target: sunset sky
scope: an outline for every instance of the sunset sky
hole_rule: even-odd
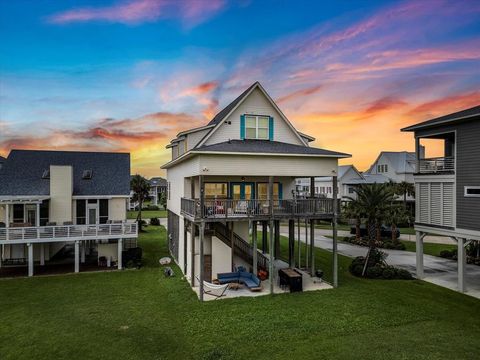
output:
[[[190,0],[24,1],[0,0],[0,155],[6,156],[12,148],[124,151],[132,152],[132,171],[146,176],[163,175],[160,165],[168,160],[169,153],[165,146],[179,131],[205,124],[218,111],[256,80],[260,81],[297,129],[316,137],[315,146],[354,154],[345,163],[353,163],[361,170],[366,170],[381,150],[413,150],[413,137],[398,130],[405,125],[480,104],[480,1],[416,1],[394,2],[384,1]]]

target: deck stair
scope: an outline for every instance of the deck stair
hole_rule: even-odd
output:
[[[253,252],[254,250],[252,245],[237,234],[233,232],[234,250],[234,254],[238,256],[244,260],[248,263],[251,264],[253,260]],[[231,243],[229,231],[225,225],[219,222],[216,222],[211,225],[212,231],[212,235],[216,236],[220,240],[230,247]],[[257,265],[258,269],[267,270],[269,265],[269,261],[267,257],[263,254],[257,250]]]

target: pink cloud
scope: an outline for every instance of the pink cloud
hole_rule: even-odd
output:
[[[63,24],[81,22],[102,21],[116,23],[121,23],[131,25],[147,22],[153,22],[160,19],[173,18],[178,18],[184,22],[187,26],[194,26],[210,18],[224,8],[226,4],[224,0],[210,0],[206,1],[186,0],[179,1],[175,0],[131,0],[129,1],[122,1],[110,6],[100,7],[90,7],[76,8],[55,14],[49,17],[48,21],[55,24]]]

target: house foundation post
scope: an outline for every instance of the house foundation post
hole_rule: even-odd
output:
[[[235,247],[234,240],[234,223],[232,222],[228,223],[227,222],[227,227],[230,241],[231,251],[231,270],[232,272],[235,271],[234,266],[235,268],[234,259],[234,251]]]
[[[86,249],[86,243],[84,240],[81,244],[80,255],[80,260],[83,265],[85,263]]]
[[[40,265],[43,266],[45,265],[45,252],[44,243],[41,243],[40,246]]]
[[[458,262],[458,290],[461,292],[466,292],[466,288],[465,273],[466,268],[465,266],[466,262],[465,239],[461,238],[457,238],[457,244],[458,248],[457,252]]]
[[[280,256],[280,222],[279,220],[275,220],[274,223],[274,235],[275,243],[274,247],[275,253],[275,258],[279,258]]]
[[[268,228],[268,222],[266,221],[262,221],[262,252],[264,255],[267,251],[267,246]]]
[[[75,273],[78,273],[79,271],[80,266],[79,265],[79,247],[80,245],[78,239],[74,244],[74,255],[75,259],[74,270]]]
[[[315,276],[315,248],[314,243],[315,229],[315,223],[314,219],[310,219],[310,270],[311,276]]]
[[[298,267],[301,268],[301,234],[300,219],[298,219],[297,222],[297,227],[298,243],[297,247],[298,255]]]
[[[33,245],[32,243],[28,243],[27,245],[28,253],[28,276],[31,277],[33,276],[34,270],[34,264],[33,249]]]
[[[295,267],[295,258],[294,254],[295,246],[295,220],[293,219],[289,219],[289,266],[291,267]]]
[[[120,271],[123,267],[123,261],[122,257],[123,251],[123,240],[121,237],[118,241],[117,256],[117,266]],[[83,256],[84,258],[84,251],[82,251]],[[85,260],[86,259],[83,259],[83,263]],[[84,247],[83,248],[84,250]]]
[[[191,250],[191,267],[190,271],[191,285],[193,288],[195,285],[195,237],[196,229],[197,225],[193,222],[191,224],[190,234]]]
[[[269,254],[269,272],[270,290],[270,294],[274,294],[274,262],[275,258],[274,253],[274,233],[273,228],[274,230],[273,209],[273,182],[274,180],[272,176],[270,176],[268,186],[268,195],[270,215],[270,231]]]
[[[204,301],[204,288],[203,284],[204,278],[204,238],[205,222],[203,218],[204,216],[204,203],[205,195],[204,178],[202,174],[199,177],[200,201],[201,216],[202,218],[200,223],[199,236],[199,258],[200,256],[199,264],[200,268],[199,272],[200,282],[199,280],[200,301]],[[232,239],[233,237],[233,223],[232,225]],[[233,256],[232,259],[233,262]]]
[[[423,243],[424,234],[420,231],[416,231],[416,275],[418,279],[423,279],[424,277],[424,264],[423,260],[424,256]]]
[[[332,235],[333,238],[332,243],[333,269],[333,285],[335,288],[338,287],[338,262],[337,239],[337,222],[339,209],[338,208],[338,179],[336,175],[332,177],[333,204],[333,208]]]
[[[253,245],[252,243],[253,248],[252,253],[252,262],[253,262],[252,266],[253,270],[253,274],[257,275],[258,274],[257,261],[257,256],[258,252],[257,247],[257,221],[253,221],[252,224],[252,239]]]

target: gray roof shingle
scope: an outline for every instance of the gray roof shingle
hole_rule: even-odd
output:
[[[254,153],[288,154],[303,155],[313,155],[328,156],[341,158],[352,156],[348,154],[322,149],[280,142],[265,140],[232,140],[224,142],[210,145],[202,146],[193,150],[196,152],[231,152]]]
[[[476,116],[480,116],[480,105],[477,106],[446,115],[416,124],[401,129],[401,131],[413,131],[417,129],[424,128],[432,126],[436,126],[442,124]]]
[[[123,195],[128,196],[130,192],[130,154],[126,153],[86,152],[54,151],[20,150],[12,150],[7,159],[0,174],[0,196],[50,195],[49,179],[42,179],[42,173],[52,165],[70,165],[73,169],[73,195]],[[88,180],[82,179],[83,170],[93,170],[93,177]]]
[[[149,181],[150,186],[167,186],[167,180],[161,177],[152,177]]]

